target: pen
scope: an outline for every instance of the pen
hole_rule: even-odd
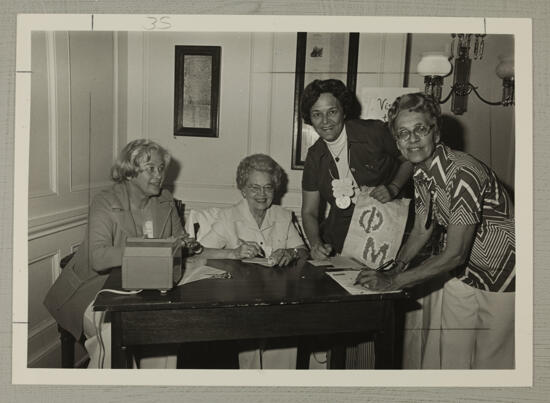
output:
[[[381,271],[392,265],[394,263],[394,259],[390,259],[389,261],[383,264],[374,270],[377,271]]]
[[[266,256],[264,249],[260,246],[260,251],[258,255],[260,257],[265,258]]]
[[[382,271],[393,264],[394,262],[394,260],[392,258],[391,260],[374,269],[374,271]],[[365,268],[367,269],[362,269],[358,275],[356,281],[355,279],[354,285],[360,284],[359,283],[358,279],[362,271],[363,272],[365,270],[371,270],[373,269]]]
[[[257,255],[259,257],[265,258],[266,256],[266,254],[264,250],[261,246],[257,245],[259,247],[260,251]],[[250,243],[240,238],[238,238],[241,243],[244,244],[248,244]]]

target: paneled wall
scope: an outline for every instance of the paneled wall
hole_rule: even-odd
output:
[[[169,176],[173,180],[174,194],[186,203],[188,208],[231,205],[241,197],[235,186],[235,173],[238,163],[243,157],[252,153],[267,153],[279,162],[288,176],[288,191],[281,202],[284,206],[299,212],[301,201],[301,170],[291,170],[291,164],[296,46],[296,33],[129,33],[128,38],[128,110],[128,139],[146,137],[155,140],[170,150],[174,158],[173,171]],[[221,90],[219,138],[173,137],[174,45],[188,45],[221,46]],[[358,69],[358,86],[402,86],[405,57],[405,34],[383,34],[369,35],[361,34]]]
[[[146,137],[156,141],[168,149],[173,155],[172,171],[169,175],[169,181],[174,181],[175,195],[193,206],[233,203],[240,196],[233,187],[236,164],[253,149],[252,139],[263,134],[251,132],[250,111],[253,107],[251,103],[251,65],[253,36],[249,33],[128,33],[128,64],[130,68],[128,74],[128,139]],[[219,130],[219,138],[183,137],[173,137],[174,67],[175,45],[190,45],[221,46],[221,76]],[[263,111],[262,119],[268,119],[268,111]]]
[[[93,194],[109,183],[109,168],[118,149],[119,135],[117,86],[118,80],[118,37],[112,33],[66,32],[35,32],[32,38],[32,88],[30,142],[29,215],[29,327],[28,366],[60,366],[60,357],[56,324],[41,304],[46,292],[59,273],[59,260],[77,248],[84,235],[87,221],[88,206]]]

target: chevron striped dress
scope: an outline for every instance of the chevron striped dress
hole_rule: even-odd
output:
[[[429,211],[435,220],[446,228],[449,224],[462,225],[477,225],[477,229],[469,258],[463,270],[458,275],[458,279],[473,287],[490,292],[515,292],[515,232],[513,203],[508,193],[493,171],[481,162],[468,154],[453,150],[441,143],[436,145],[432,162],[427,170],[419,165],[415,167],[414,179],[415,189],[415,208],[417,214],[426,215]]]

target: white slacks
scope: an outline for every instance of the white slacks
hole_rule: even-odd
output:
[[[84,334],[86,337],[85,346],[90,358],[88,368],[111,368],[111,324],[108,322],[101,323],[101,337],[104,347],[104,351],[101,357],[101,348],[99,339],[97,336],[96,327],[94,324],[94,313],[92,308],[93,302],[87,308],[83,317],[83,324]],[[153,356],[142,356],[139,361],[139,367],[145,369],[154,369],[171,368],[175,369],[177,365],[177,355],[157,355],[156,348],[151,348]],[[95,315],[96,323],[98,326],[103,315],[98,311]],[[137,368],[135,361],[132,367]],[[159,354],[165,354],[164,351]]]
[[[467,285],[454,277],[446,283],[443,291],[442,312],[441,357],[441,368],[446,369],[514,369],[514,328],[515,306],[515,293],[500,293],[483,291]]]
[[[296,369],[297,349],[296,347],[290,347],[288,348],[278,348],[260,349],[240,351],[239,354],[239,369]]]
[[[414,301],[419,305],[419,308],[407,312],[405,316],[405,325],[403,341],[403,358],[402,365],[403,369],[440,369],[441,310],[443,291],[443,285],[439,288],[432,292],[429,286],[424,288],[430,292]]]

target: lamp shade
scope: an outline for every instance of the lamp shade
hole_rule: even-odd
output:
[[[417,66],[417,73],[423,76],[439,76],[443,77],[447,75],[451,72],[452,66],[447,57],[444,53],[440,52],[426,52],[423,53],[420,61]]]
[[[500,61],[496,68],[495,72],[499,78],[504,79],[508,79],[514,77],[514,58],[511,56],[499,56]]]

